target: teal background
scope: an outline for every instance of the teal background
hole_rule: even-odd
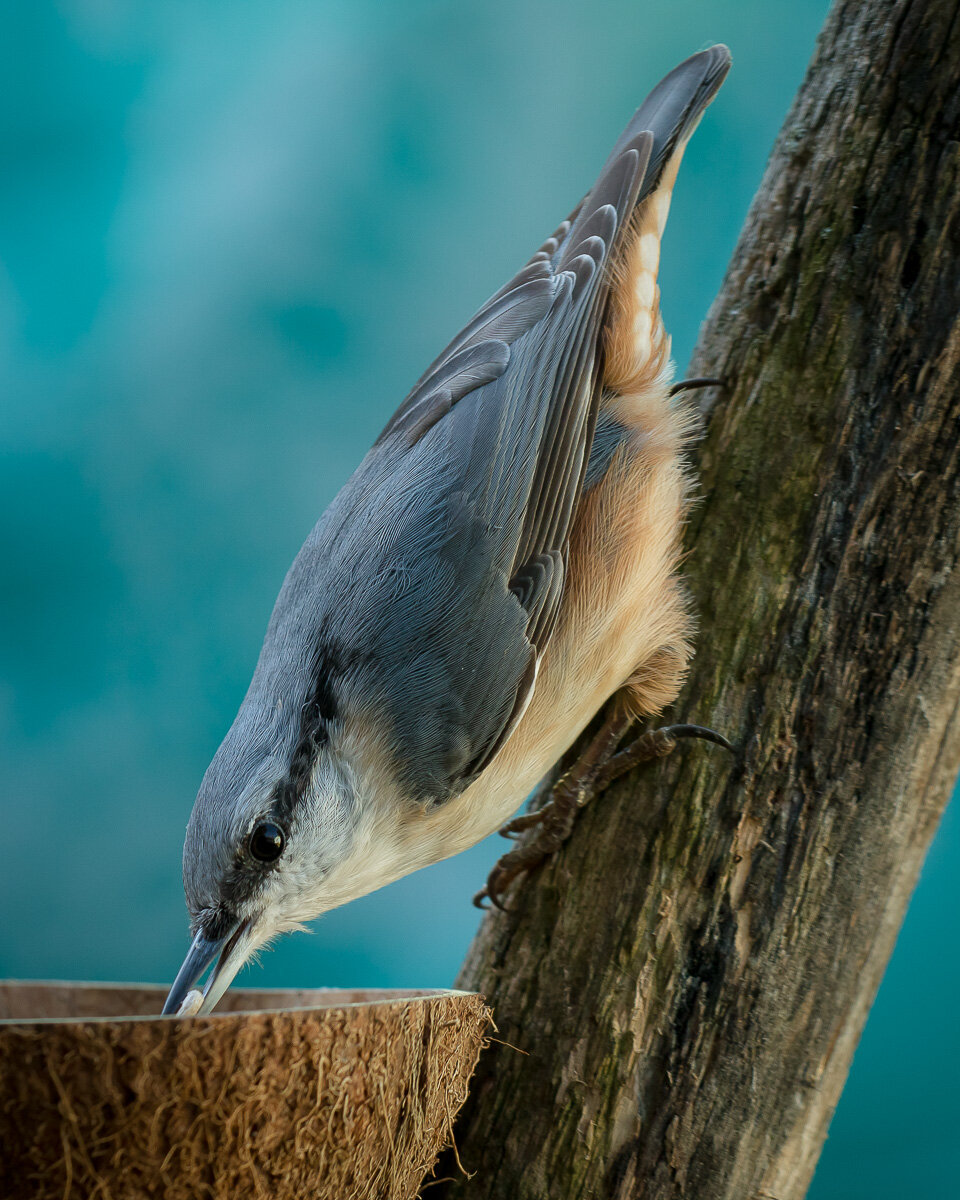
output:
[[[0,973],[9,976],[171,980],[187,943],[178,867],[183,830],[200,776],[244,693],[279,582],[305,534],[426,363],[578,200],[643,93],[680,58],[718,39],[732,45],[735,70],[696,136],[677,190],[662,266],[663,303],[678,362],[686,361],[827,8],[821,0],[671,0],[671,4],[499,2],[481,4],[190,0],[26,0],[0,7],[0,780],[4,820]],[[960,819],[951,812],[938,835],[838,1111],[812,1193],[816,1200],[952,1195],[960,1163],[956,1097]],[[468,899],[503,846],[494,840],[323,918],[313,936],[290,936],[244,978],[267,984],[448,985],[477,923]]]

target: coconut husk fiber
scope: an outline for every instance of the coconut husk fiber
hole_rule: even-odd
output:
[[[231,991],[216,1015],[180,1019],[158,1018],[164,988],[103,985],[0,983],[0,1196],[5,1200],[124,1200],[149,1196],[172,1200],[361,1200],[412,1200],[442,1147],[450,1144],[454,1118],[464,1099],[489,1023],[489,1011],[477,995],[454,992]]]

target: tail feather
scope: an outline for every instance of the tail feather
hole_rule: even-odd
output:
[[[607,161],[615,160],[643,129],[653,136],[653,145],[631,220],[625,225],[611,259],[614,276],[604,335],[603,383],[606,390],[619,396],[641,392],[663,373],[669,357],[669,342],[660,317],[657,280],[661,243],[679,165],[686,145],[702,115],[723,82],[731,63],[728,48],[718,45],[681,63],[656,86],[632,118]]]
[[[662,170],[678,142],[686,140],[721,86],[730,68],[731,60],[729,49],[724,45],[718,44],[687,59],[666,75],[649,94],[630,120],[611,153],[609,161],[617,158],[640,131],[650,131],[654,137],[654,144],[646,177],[646,186],[641,189],[640,200],[657,185]]]

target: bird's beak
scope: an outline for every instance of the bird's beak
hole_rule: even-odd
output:
[[[253,950],[252,922],[249,918],[239,922],[222,937],[209,938],[202,929],[197,933],[171,988],[162,1011],[162,1015],[177,1015],[188,993],[197,983],[211,963],[217,960],[203,989],[203,1000],[197,1015],[211,1012]]]

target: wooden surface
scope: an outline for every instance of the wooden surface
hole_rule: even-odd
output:
[[[132,986],[0,983],[0,1195],[5,1200],[130,1200],[147,1197],[180,1200],[268,1197],[272,1200],[412,1200],[449,1134],[485,1037],[489,1013],[478,996],[452,992],[229,992],[223,1015],[181,1019],[158,1017],[165,988]]]
[[[502,1041],[485,1055],[456,1133],[461,1159],[476,1176],[436,1190],[450,1199],[796,1200],[803,1196],[929,842],[960,767],[960,302],[960,6],[956,0],[841,0],[830,15],[805,82],[784,127],[688,375],[723,375],[731,386],[715,394],[698,460],[703,497],[690,522],[687,574],[701,616],[697,658],[674,715],[718,728],[739,745],[738,757],[695,745],[621,783],[586,810],[566,850],[511,902],[518,912],[486,918],[458,982],[489,997]]]

